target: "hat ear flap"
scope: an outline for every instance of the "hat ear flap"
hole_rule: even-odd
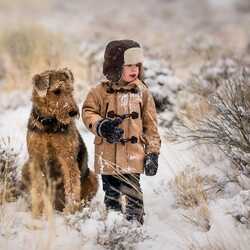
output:
[[[120,67],[115,67],[115,65],[112,69],[112,67],[108,70],[106,70],[106,74],[105,75],[107,79],[113,82],[116,82],[120,80],[122,75],[122,69],[121,71]]]
[[[37,74],[32,78],[32,82],[33,86],[39,97],[45,97],[47,95],[47,91],[49,87],[49,76],[50,75],[41,77],[41,75]]]
[[[138,78],[143,81],[144,79],[144,68],[142,63],[139,63],[139,73]]]

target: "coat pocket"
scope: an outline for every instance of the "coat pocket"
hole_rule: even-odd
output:
[[[99,136],[96,136],[94,140],[94,144],[98,145],[102,143],[103,142],[103,138]]]

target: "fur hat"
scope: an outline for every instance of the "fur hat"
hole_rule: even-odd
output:
[[[142,81],[143,69],[142,65],[143,61],[143,56],[142,49],[140,45],[140,44],[135,41],[131,40],[116,40],[109,42],[106,47],[104,55],[103,72],[107,79],[113,82],[119,81],[121,77],[122,73],[122,66],[125,64],[135,64],[140,63],[140,70],[139,77]]]

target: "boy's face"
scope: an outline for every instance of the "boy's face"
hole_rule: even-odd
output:
[[[121,79],[126,82],[131,82],[137,79],[139,75],[139,64],[130,64],[128,65],[124,65],[123,68]]]

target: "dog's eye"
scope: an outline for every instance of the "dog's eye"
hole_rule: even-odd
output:
[[[56,89],[56,90],[52,92],[56,95],[60,95],[61,91],[60,89]]]

